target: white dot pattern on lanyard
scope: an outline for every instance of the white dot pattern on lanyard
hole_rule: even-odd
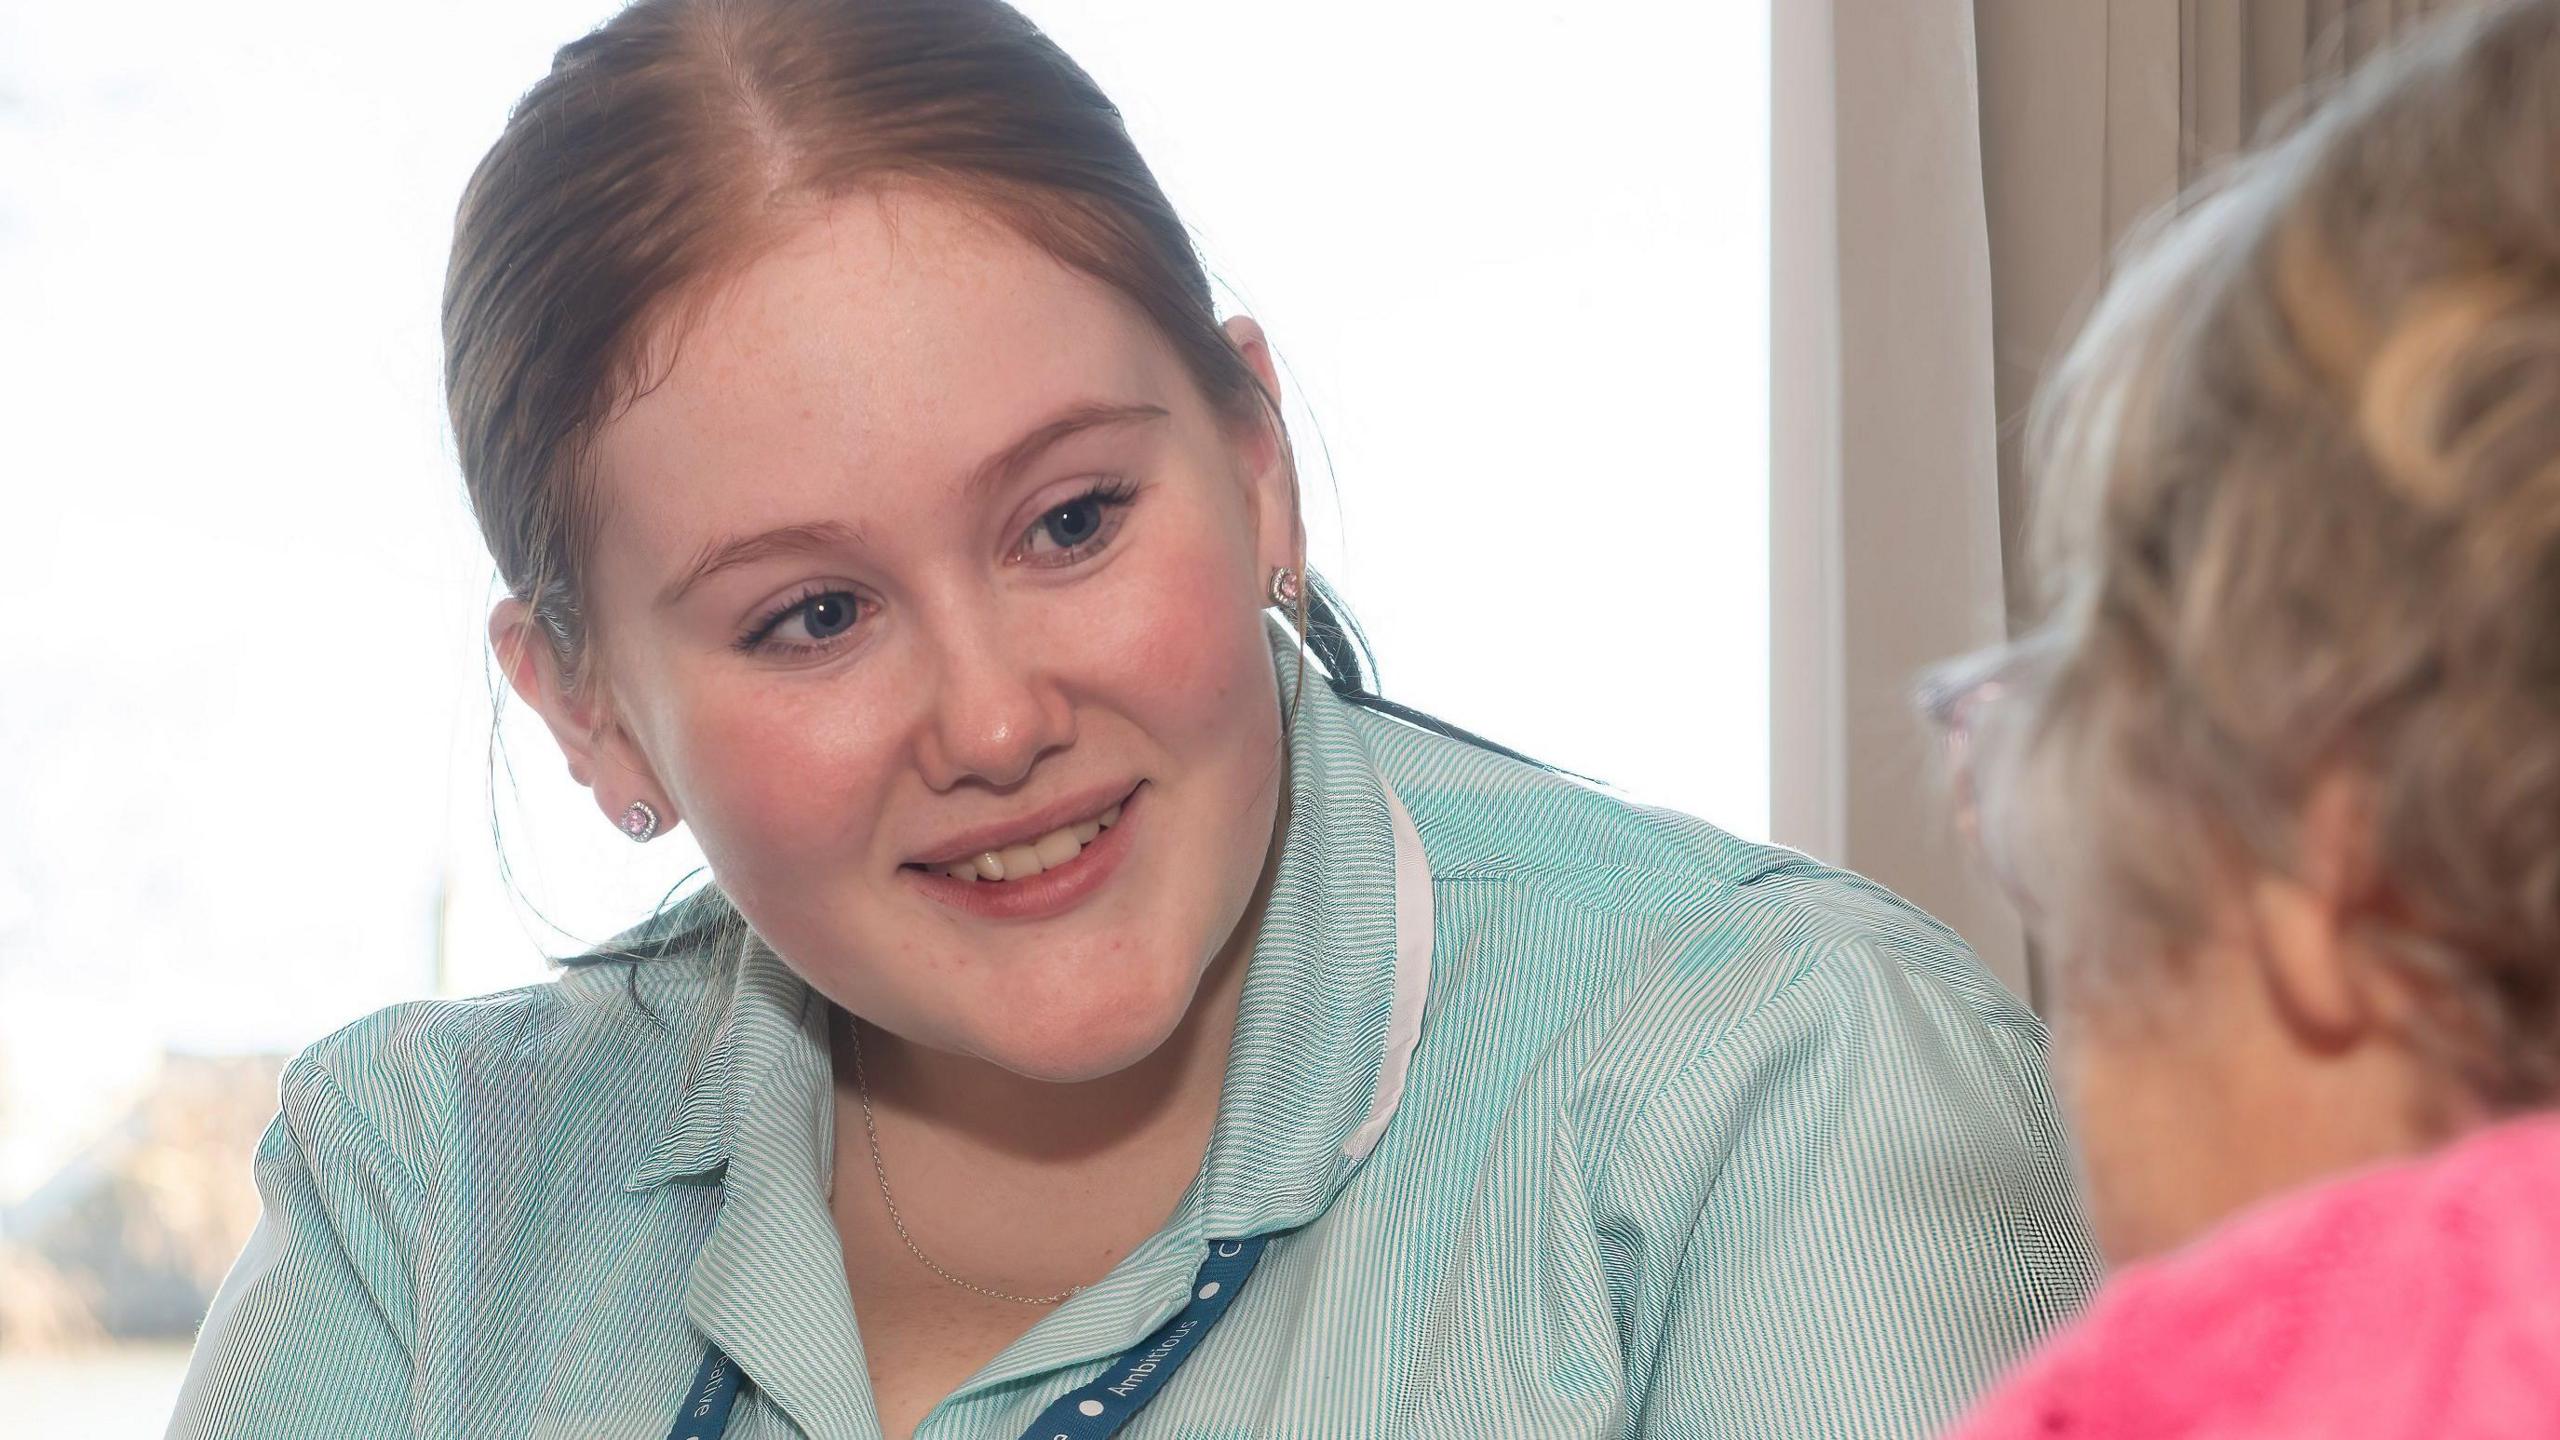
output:
[[[1026,1440],[1108,1440],[1151,1402],[1227,1311],[1258,1262],[1266,1242],[1259,1236],[1213,1242],[1193,1285],[1194,1300],[1144,1340],[1125,1351],[1099,1377],[1056,1400],[1038,1419]]]

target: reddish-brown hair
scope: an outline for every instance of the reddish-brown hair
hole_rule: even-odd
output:
[[[1281,426],[1275,402],[1219,326],[1208,277],[1187,233],[1109,101],[1087,74],[1026,19],[998,0],[640,0],[557,53],[551,73],[525,94],[467,186],[458,215],[443,308],[448,403],[469,498],[504,585],[530,606],[571,686],[593,680],[594,627],[581,586],[595,512],[586,452],[598,428],[644,387],[713,285],[752,262],[826,201],[864,189],[909,182],[964,198],[1067,265],[1109,284],[1148,313],[1210,402],[1229,415]]]

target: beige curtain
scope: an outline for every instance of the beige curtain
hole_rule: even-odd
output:
[[[2460,0],[2184,0],[2178,0],[2179,64],[2184,175],[2191,179],[2201,167],[2241,147],[2299,91],[2331,81],[2381,49],[2407,27]]]
[[[2024,986],[2018,923],[1970,864],[1946,817],[1926,736],[1908,701],[1916,672],[1928,663],[1997,639],[2003,630],[2000,517],[1994,475],[1991,302],[1974,79],[1973,0],[1774,0],[1773,19],[1772,496],[1772,826],[1775,839],[1882,882],[1958,930],[2009,984]]]
[[[2028,984],[2017,922],[1951,838],[1907,694],[1920,666],[2000,637],[2024,597],[2018,546],[2026,503],[2016,450],[2034,383],[2104,277],[2109,256],[2128,228],[2271,121],[2302,87],[2341,75],[2413,24],[2457,0],[1773,0],[1772,522],[1772,821],[1777,840],[1874,877],[1950,923],[2015,987]]]
[[[2015,613],[2028,578],[2017,549],[2025,503],[2017,449],[2034,384],[2106,276],[2108,257],[2131,226],[2285,114],[2305,86],[2321,89],[2428,16],[2469,0],[1975,0],[1983,177],[1990,253],[2004,569]]]

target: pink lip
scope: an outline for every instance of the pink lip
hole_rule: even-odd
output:
[[[996,882],[959,880],[939,871],[902,867],[900,876],[934,899],[980,918],[1003,920],[1038,920],[1063,914],[1084,902],[1110,879],[1127,853],[1131,827],[1145,807],[1140,803],[1148,788],[1142,784],[1123,801],[1120,821],[1102,832],[1070,861],[1024,880]]]
[[[931,870],[968,860],[980,854],[1032,843],[1042,836],[1084,820],[1096,818],[1113,804],[1125,802],[1135,787],[1112,784],[1073,794],[1028,815],[947,837],[928,852],[937,858],[915,860],[908,863]]]

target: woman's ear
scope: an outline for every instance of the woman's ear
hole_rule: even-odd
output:
[[[2357,777],[2335,773],[2318,781],[2299,821],[2296,862],[2289,873],[2262,875],[2250,884],[2246,902],[2261,979],[2275,1014],[2307,1049],[2323,1054],[2343,1054],[2395,1027],[2402,1014],[2401,996],[2358,950],[2350,924],[2373,891],[2373,822],[2367,786]]]
[[[1274,401],[1268,412],[1257,409],[1251,428],[1239,428],[1240,457],[1252,504],[1259,557],[1266,572],[1275,565],[1303,571],[1305,540],[1294,468],[1290,463],[1278,409],[1279,386],[1274,357],[1263,328],[1251,317],[1239,315],[1223,321],[1223,328],[1239,355]]]
[[[539,714],[563,753],[572,780],[589,788],[602,813],[620,829],[633,801],[645,801],[660,818],[654,830],[661,832],[676,823],[673,801],[636,745],[592,686],[574,692],[568,688],[546,631],[523,600],[510,596],[493,608],[488,627],[489,641],[512,690]]]

